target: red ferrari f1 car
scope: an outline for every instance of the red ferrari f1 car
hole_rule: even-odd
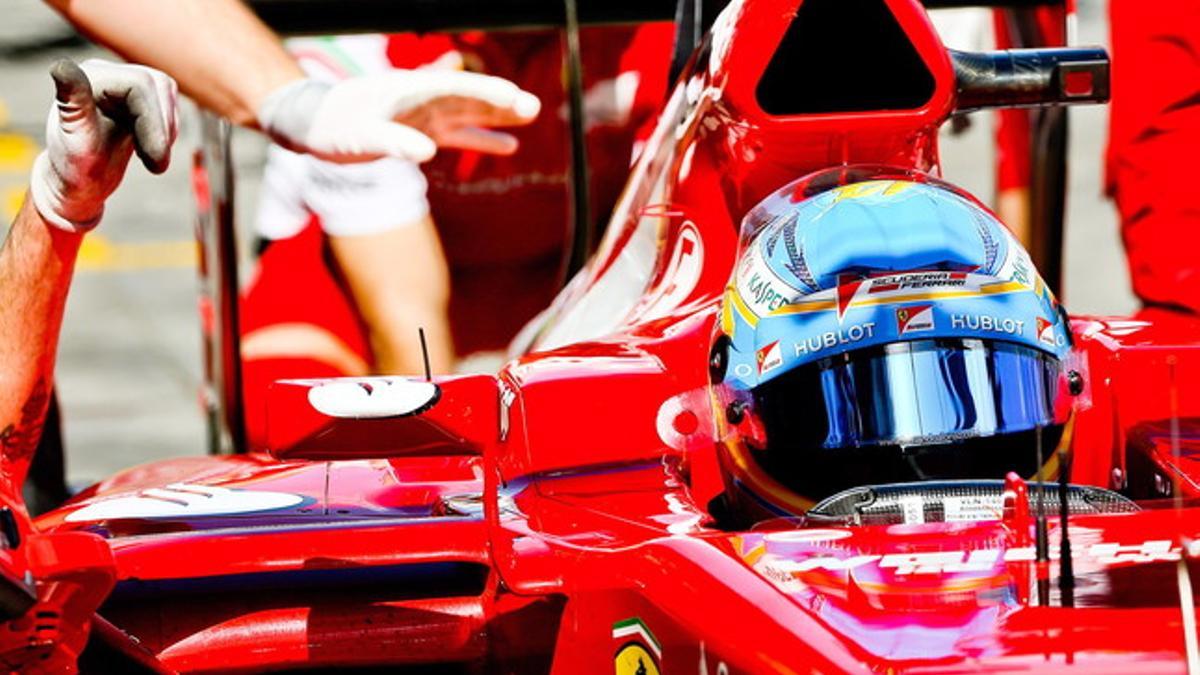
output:
[[[916,0],[734,0],[717,18],[684,68],[596,253],[529,333],[523,353],[494,376],[285,380],[273,386],[266,402],[266,452],[217,455],[138,466],[103,481],[32,523],[4,522],[1,660],[17,671],[162,672],[438,672],[589,673],[997,672],[1061,669],[1083,672],[1195,672],[1200,666],[1192,582],[1200,549],[1200,468],[1193,459],[1200,399],[1190,382],[1200,358],[1185,327],[1141,321],[1065,316],[1024,254],[970,197],[939,181],[938,129],[954,112],[985,107],[1052,105],[1106,100],[1108,59],[1101,49],[1053,48],[984,53],[949,52]],[[798,462],[770,457],[760,437],[827,423],[825,447],[878,448],[885,428],[900,429],[907,403],[924,429],[951,418],[937,439],[893,433],[893,455],[861,453],[838,473],[820,452]],[[783,420],[755,413],[782,371],[815,366],[827,395],[790,408]],[[913,221],[952,223],[924,244],[892,238],[893,200],[929,193],[938,207]],[[761,335],[784,315],[822,327],[806,338],[737,350],[742,335]],[[995,474],[977,475],[927,457],[1004,457],[1017,443],[1036,444],[1035,463],[986,462]],[[989,303],[1018,292],[1037,319],[1001,313],[953,314],[956,298]],[[972,213],[981,263],[966,260],[951,213]],[[854,319],[879,311],[896,335],[858,363],[854,347],[884,334],[883,320]],[[812,231],[836,213],[850,213],[876,230]],[[967,445],[986,424],[1024,432],[985,448]],[[932,398],[904,384],[938,371],[951,386]],[[915,470],[909,480],[880,481],[888,462]],[[994,408],[941,406],[964,398],[998,401]],[[744,396],[724,385],[740,378],[761,383]],[[813,502],[798,498],[800,484],[826,492]],[[818,271],[837,250],[846,264]],[[782,467],[794,482],[759,475]],[[961,332],[923,339],[937,325]],[[776,274],[774,255],[798,281]],[[887,383],[886,397],[861,384]],[[921,255],[950,250],[931,264]]]

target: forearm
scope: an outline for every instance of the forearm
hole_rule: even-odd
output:
[[[298,65],[284,50],[277,37],[238,0],[46,0],[85,34],[130,60],[164,70],[176,78],[182,90],[202,105],[243,125],[255,125],[258,107],[269,93],[278,87],[303,75]]]
[[[397,229],[371,235],[330,238],[331,248],[345,276],[359,311],[368,328],[375,359],[374,371],[381,374],[418,374],[424,369],[418,333],[419,328],[425,329],[432,370],[445,373],[453,366],[454,356],[447,314],[450,289],[449,274],[433,221],[427,216],[420,221]]]
[[[0,293],[4,294],[0,307],[0,458],[4,482],[19,486],[41,433],[52,383],[56,351],[67,294],[82,236],[49,226],[27,199],[0,250]]]
[[[445,308],[417,300],[406,304],[400,304],[380,308],[372,314],[368,324],[371,345],[374,355],[373,372],[380,375],[420,375],[425,367],[419,339],[419,330],[424,330],[432,372],[444,374],[450,372],[454,365],[453,345]]]

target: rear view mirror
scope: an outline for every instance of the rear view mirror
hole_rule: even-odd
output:
[[[499,389],[494,376],[479,375],[441,378],[434,382],[400,377],[337,378],[278,381],[272,385],[267,398],[267,452],[280,459],[332,460],[371,459],[417,456],[478,455],[486,444],[496,441],[499,435]]]
[[[969,52],[950,50],[957,82],[957,112],[987,108],[1035,106],[1082,103],[1103,103],[1110,99],[1110,60],[1104,49],[1095,47],[1017,49],[988,52]]]

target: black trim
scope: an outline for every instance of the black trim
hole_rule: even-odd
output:
[[[459,561],[442,561],[382,566],[349,566],[324,569],[300,569],[284,571],[154,580],[128,579],[117,583],[106,604],[120,604],[149,598],[161,601],[174,597],[207,596],[218,594],[254,594],[284,591],[293,599],[304,594],[315,593],[364,591],[380,598],[405,599],[471,596],[482,595],[489,568],[479,563]]]
[[[248,0],[248,4],[269,25],[277,31],[289,34],[371,33],[401,31],[458,31],[472,29],[504,29],[561,28],[566,24],[563,0]],[[674,20],[677,6],[676,0],[578,0],[580,24],[586,25],[630,23]],[[1017,7],[1062,6],[1062,0],[923,0],[926,6],[932,8],[965,7]]]

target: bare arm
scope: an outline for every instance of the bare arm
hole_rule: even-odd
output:
[[[346,164],[390,156],[421,162],[431,158],[439,145],[506,154],[516,150],[515,137],[485,127],[528,124],[541,108],[537,98],[504,80],[471,73],[430,73],[399,71],[353,78],[336,86],[304,78],[300,68],[281,46],[278,37],[238,0],[45,0],[87,35],[133,62],[150,65],[175,76],[184,91],[200,103],[242,125],[260,127],[281,146]]]
[[[380,374],[418,375],[424,370],[418,335],[418,328],[425,328],[433,372],[449,372],[455,362],[448,318],[449,272],[433,221],[426,215],[421,221],[379,233],[355,236],[330,236],[330,245],[368,329],[375,360],[375,371]]]
[[[18,494],[30,458],[39,440],[52,382],[56,351],[67,293],[82,235],[66,232],[50,225],[41,217],[30,201],[26,199],[0,251],[0,293],[4,294],[0,307],[0,393],[0,444],[3,455],[3,478],[7,494]]]
[[[287,83],[301,78],[303,73],[295,62],[284,50],[276,36],[239,0],[46,0],[49,4],[86,34],[130,60],[157,68],[173,75],[183,91],[200,103],[242,125],[255,125],[257,111],[268,94]]]
[[[134,153],[154,172],[166,170],[175,133],[175,84],[162,73],[138,66],[117,65],[93,60],[80,65],[64,60],[50,68],[56,92],[54,107],[46,122],[46,148],[36,159],[31,173],[29,194],[0,250],[0,501],[19,505],[22,483],[42,430],[52,383],[56,350],[68,290],[82,237],[100,221],[107,197],[117,188]]]

